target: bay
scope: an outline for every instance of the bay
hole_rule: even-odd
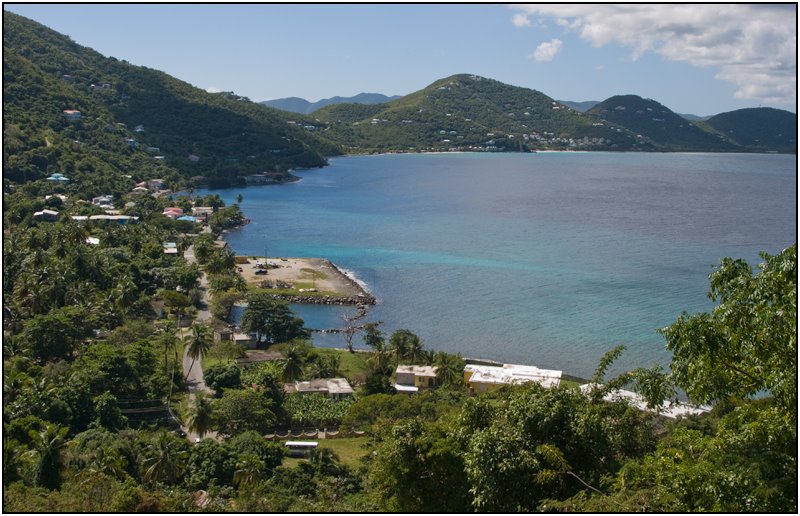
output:
[[[334,158],[329,167],[296,172],[302,180],[293,184],[214,191],[230,204],[242,193],[241,207],[252,223],[224,236],[237,254],[327,258],[364,281],[379,301],[365,319],[383,321],[384,332],[407,328],[421,336],[426,347],[471,356],[557,369],[588,377],[604,353],[620,343],[628,348],[610,371],[614,373],[640,366],[668,365],[670,356],[657,329],[673,322],[681,312],[709,311],[707,276],[721,257],[744,258],[755,267],[759,251],[775,254],[796,241],[796,156],[741,154],[558,153],[543,152],[536,154],[413,154]],[[312,328],[339,327],[346,308],[293,306]],[[342,335],[315,335],[318,346],[344,346]]]

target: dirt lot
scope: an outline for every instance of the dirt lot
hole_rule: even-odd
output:
[[[236,263],[249,286],[257,286],[264,280],[269,280],[274,286],[278,280],[293,286],[288,288],[303,289],[314,289],[318,292],[329,292],[348,297],[356,296],[365,292],[356,283],[341,272],[328,260],[316,258],[269,258],[237,257],[237,262],[242,262],[246,258],[248,263]],[[256,274],[256,272],[265,269],[256,265],[267,263],[267,274]]]

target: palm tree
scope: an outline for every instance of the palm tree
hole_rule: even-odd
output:
[[[143,465],[146,469],[144,475],[145,479],[149,482],[166,482],[173,485],[183,472],[189,453],[184,449],[182,449],[182,442],[172,437],[166,432],[161,432],[158,438],[147,446],[148,457],[144,460]]]
[[[124,479],[127,475],[126,469],[128,465],[128,461],[121,454],[119,450],[106,446],[102,446],[97,450],[96,454],[88,465],[86,471],[105,474],[120,479]]]
[[[286,352],[286,356],[284,360],[282,376],[285,383],[293,381],[301,375],[302,373],[304,359],[298,347],[293,345]]]
[[[53,490],[58,488],[61,482],[60,473],[62,462],[61,450],[65,445],[64,439],[70,428],[48,423],[39,433],[32,429],[29,433],[35,447],[30,453],[36,458],[35,481],[37,485]]]
[[[423,358],[423,348],[422,343],[418,336],[406,329],[401,329],[394,332],[390,338],[390,347],[394,355],[397,360],[405,360],[414,361]]]
[[[184,338],[187,348],[187,355],[192,358],[192,361],[189,370],[191,370],[196,360],[203,357],[211,347],[213,340],[209,327],[204,325],[195,324],[193,325],[191,334]],[[187,374],[186,378],[188,378],[188,370]]]
[[[201,439],[213,425],[213,408],[212,401],[201,393],[198,393],[193,404],[188,416],[187,425],[190,431],[197,433]]]
[[[234,479],[234,484],[240,488],[255,485],[264,478],[265,463],[257,455],[251,454],[245,454],[240,457],[235,466]]]
[[[166,320],[161,327],[159,336],[158,337],[158,341],[164,352],[164,373],[167,374],[167,363],[169,351],[173,350],[178,341],[176,334],[177,329],[175,323],[171,320]]]
[[[436,352],[433,359],[433,364],[438,369],[436,370],[437,382],[441,385],[457,385],[463,382],[463,372],[465,363],[460,355],[453,355],[443,352]]]

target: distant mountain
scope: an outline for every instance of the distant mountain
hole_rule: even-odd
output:
[[[637,140],[634,134],[622,127],[580,113],[538,91],[509,85],[493,80],[473,75],[461,74],[442,79],[421,90],[387,103],[374,105],[337,104],[315,111],[314,116],[326,125],[324,134],[350,152],[418,151],[458,149],[462,150],[511,151],[542,149],[649,150],[654,148],[652,144]]]
[[[679,116],[691,121],[698,121],[705,120],[709,118],[708,116],[702,117],[697,115],[680,113]]]
[[[3,94],[4,127],[16,135],[13,147],[4,146],[4,178],[22,182],[56,171],[72,170],[79,177],[90,162],[96,174],[109,175],[111,169],[138,179],[147,176],[180,178],[205,175],[211,184],[221,186],[241,182],[240,176],[266,171],[285,171],[291,168],[324,166],[326,156],[340,153],[338,148],[312,131],[302,128],[308,122],[302,116],[298,124],[289,124],[285,113],[264,107],[231,93],[208,93],[159,71],[103,56],[44,26],[20,16],[3,11]],[[61,112],[68,109],[81,111],[81,120],[69,123]]]
[[[640,136],[642,141],[652,144],[656,149],[666,151],[729,151],[740,150],[736,144],[720,134],[711,132],[675,113],[656,101],[633,95],[613,96],[593,107],[586,113],[627,128]]]
[[[774,151],[788,153],[797,153],[797,115],[787,111],[770,108],[746,108],[713,116],[707,119],[705,123],[737,144],[754,151]]]
[[[587,111],[596,105],[600,103],[600,101],[583,101],[579,102],[559,100],[558,102],[567,106],[575,110],[583,113]]]
[[[401,97],[399,96],[388,96],[376,93],[361,93],[351,97],[345,97],[337,96],[326,99],[323,99],[313,103],[301,98],[295,97],[291,97],[260,102],[260,104],[282,110],[304,114],[309,114],[317,110],[330,105],[345,103],[362,104],[370,105],[384,103]]]

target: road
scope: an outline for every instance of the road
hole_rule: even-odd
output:
[[[213,395],[213,391],[205,385],[203,375],[201,360],[197,360],[192,365],[192,359],[188,355],[188,347],[185,347],[183,357],[183,367],[184,375],[188,387],[190,407],[194,404],[195,397],[198,392],[208,395]],[[211,315],[208,308],[210,299],[208,288],[208,282],[206,274],[201,271],[200,282],[200,290],[202,294],[202,300],[201,304],[202,308],[197,311],[196,322],[205,323],[211,320]],[[192,244],[184,253],[185,259],[190,263],[197,263],[194,253],[194,248]],[[194,442],[199,437],[196,433],[192,432],[185,425],[181,428],[187,433],[187,438],[190,442]],[[216,439],[218,438],[216,432],[210,431],[203,437]],[[183,329],[178,330],[180,336],[188,335],[188,332]]]

